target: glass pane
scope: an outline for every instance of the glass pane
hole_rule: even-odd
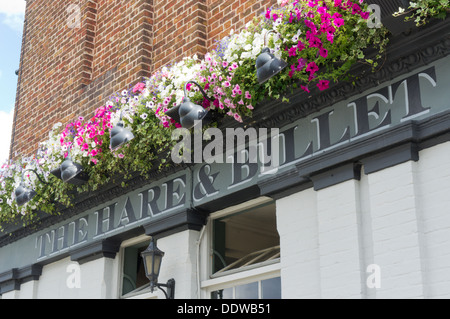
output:
[[[253,282],[255,283],[252,283],[235,287],[236,298],[234,299],[258,299],[258,282]]]
[[[281,279],[282,278],[279,277],[266,280],[261,281],[262,291],[262,298],[260,299],[281,299]]]
[[[212,240],[213,248],[213,254],[212,273],[236,269],[244,266],[262,262],[274,255],[272,254],[265,254],[259,257],[254,253],[258,253],[266,249],[279,246],[280,244],[279,236],[276,225],[276,208],[274,203],[254,207],[236,214],[229,215],[213,221],[213,236]]]

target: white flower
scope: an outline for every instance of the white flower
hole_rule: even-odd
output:
[[[283,19],[279,18],[277,20],[273,22],[273,28],[275,29],[279,28],[277,27],[282,24],[282,20]]]

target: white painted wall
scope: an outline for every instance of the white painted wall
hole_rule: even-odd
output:
[[[316,192],[309,189],[277,201],[277,221],[281,244],[281,265],[283,298],[450,298],[450,142],[420,151],[420,162],[408,162],[368,175],[363,175],[360,181],[348,181]],[[368,287],[367,280],[373,279],[373,272],[367,272],[368,265],[377,264],[381,272],[380,288]]]
[[[450,142],[421,151],[419,162],[408,162],[368,175],[363,174],[360,181],[351,180],[319,191],[308,189],[277,201],[277,226],[280,236],[281,260],[275,271],[281,271],[282,298],[450,298]],[[119,296],[121,258],[119,253],[115,260],[103,258],[79,266],[80,286],[70,289],[66,281],[75,273],[69,271],[71,265],[79,265],[68,258],[45,266],[39,280],[22,284],[20,290],[3,294],[2,299],[90,298],[101,299],[115,298]],[[165,252],[159,281],[163,283],[172,278],[176,278],[176,298],[196,299],[198,295],[197,260],[197,243],[200,232],[187,230],[158,240],[158,247]],[[208,280],[208,246],[204,244],[210,236],[205,235],[201,251],[200,280]],[[368,266],[376,264],[380,269],[379,288],[369,287],[366,281],[372,282],[374,273],[367,272]],[[159,291],[146,296],[150,298],[166,298]],[[203,290],[202,297],[209,297]]]
[[[22,284],[19,291],[13,291],[2,295],[2,299],[106,299],[117,298],[118,270],[118,257],[114,260],[105,258],[100,259],[80,265],[75,262],[71,262],[70,257],[43,267],[42,274],[38,281],[32,281]]]

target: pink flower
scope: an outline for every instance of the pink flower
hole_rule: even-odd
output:
[[[307,60],[305,58],[302,58],[298,59],[297,71],[302,71],[303,69],[306,65]]]
[[[119,156],[118,157],[121,159],[123,159],[125,156],[121,153],[117,155]]]
[[[295,17],[293,12],[290,13],[289,23],[293,23],[294,19],[294,17]]]
[[[310,93],[310,91],[308,87],[309,86],[305,86],[301,85],[300,88],[301,86],[301,90],[302,88],[305,92]]]
[[[310,62],[307,66],[306,70],[308,73],[309,71],[311,75],[315,74],[319,69],[319,68],[315,62],[313,61],[314,62]]]
[[[93,149],[90,154],[91,154],[92,157],[94,157],[98,155],[98,150],[97,149]]]
[[[353,3],[352,14],[356,15],[354,14],[357,14],[361,13],[361,11],[362,11],[360,6],[359,5],[355,3],[354,5]]]
[[[320,56],[324,57],[322,58],[327,58],[328,56],[328,50],[324,48],[320,48],[319,51]]]
[[[310,43],[309,47],[313,47],[320,48],[322,44],[321,40],[317,37],[313,36],[308,39],[309,41],[309,45]]]
[[[230,87],[231,85],[229,81],[225,81],[223,84],[224,87]]]
[[[333,33],[329,33],[328,31],[327,36],[327,40],[331,43],[335,42],[334,41],[334,35]]]
[[[336,27],[339,28],[345,24],[345,22],[342,18],[338,17],[340,18],[335,18],[333,22]]]
[[[308,2],[308,6],[310,7],[314,7],[318,5],[318,0],[311,0]]]
[[[139,83],[138,83],[134,86],[133,91],[133,93],[141,93],[145,88],[145,84],[141,82]]]
[[[329,83],[331,83],[327,80],[321,80],[317,85],[317,86],[321,91],[325,90],[329,88]]]
[[[327,8],[325,7],[319,7],[317,10],[318,13],[322,15],[326,13],[327,12]]]
[[[297,48],[295,47],[293,47],[289,49],[289,54],[290,58],[292,56],[296,56],[296,54]]]
[[[370,15],[370,13],[368,12],[361,12],[360,16],[362,16],[360,17],[366,20],[369,19]]]
[[[245,98],[247,99],[251,99],[252,97],[250,93],[248,92],[250,91],[246,91],[245,94]]]

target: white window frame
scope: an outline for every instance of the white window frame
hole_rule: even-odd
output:
[[[127,247],[133,246],[144,242],[148,242],[151,238],[146,235],[142,235],[135,238],[130,239],[123,242],[120,248],[119,254],[120,262],[118,278],[119,278],[118,291],[118,298],[121,299],[133,300],[134,299],[166,299],[162,291],[156,290],[152,293],[150,291],[150,287],[146,285],[128,293],[128,294],[122,296],[122,291],[124,275],[124,265],[125,261],[124,254]]]
[[[213,230],[213,224],[214,220],[262,205],[272,203],[273,199],[266,197],[262,197],[213,213],[209,216],[205,231],[205,236],[201,240],[204,247],[202,250],[202,271],[200,284],[201,292],[201,297],[205,299],[211,299],[211,293],[215,291],[228,288],[255,282],[278,277],[281,277],[281,271],[280,258],[275,259],[253,265],[243,267],[242,269],[233,269],[217,274],[212,274]]]

